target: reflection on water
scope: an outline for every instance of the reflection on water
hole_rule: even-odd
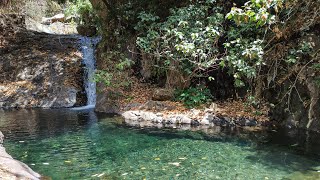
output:
[[[63,110],[53,109],[23,109],[19,110],[0,110],[0,129],[5,135],[7,139],[34,139],[42,137],[52,136],[58,134],[62,134],[66,132],[75,130],[87,125],[97,122],[97,117],[95,113],[91,110],[77,111],[71,111],[67,109]]]
[[[281,131],[270,136],[266,132],[258,133],[245,132],[240,129],[230,129],[222,127],[206,128],[199,128],[198,131],[180,130],[188,127],[175,127],[179,129],[135,128],[122,124],[123,119],[116,117],[110,117],[95,113],[91,110],[82,111],[64,110],[22,110],[0,111],[0,129],[6,136],[6,148],[14,157],[28,164],[35,170],[54,179],[145,179],[273,179],[320,179],[320,162],[312,151],[317,149],[318,145],[307,147],[308,151],[292,151],[296,149],[300,150],[306,147],[307,141],[303,144],[299,138],[285,140]],[[314,158],[299,155],[307,152]],[[308,142],[312,142],[314,136],[310,136]]]

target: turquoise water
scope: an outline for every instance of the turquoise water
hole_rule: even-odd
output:
[[[91,111],[85,112],[54,110],[25,110],[23,111],[0,111],[0,129],[7,137],[5,146],[10,154],[17,159],[26,163],[33,169],[43,175],[57,180],[64,179],[245,179],[320,179],[320,161],[297,154],[289,149],[269,144],[259,143],[249,139],[239,138],[239,136],[213,135],[196,132],[163,129],[142,129],[128,127],[122,124],[122,119],[97,115]]]

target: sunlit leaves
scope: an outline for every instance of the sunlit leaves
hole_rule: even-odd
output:
[[[268,25],[275,23],[276,19],[275,18],[275,14],[270,14],[270,11],[278,12],[280,8],[284,7],[283,6],[283,0],[252,0],[245,3],[245,5],[241,8],[233,7],[231,10],[226,16],[227,19],[232,20],[238,25],[242,23],[254,23],[258,27],[265,26],[263,25],[270,24]]]
[[[171,15],[163,22],[157,22],[158,17],[153,18],[144,12],[139,16],[140,21],[136,27],[140,34],[136,41],[139,48],[143,51],[158,57],[158,60],[163,62],[168,60],[182,62],[182,69],[177,68],[177,70],[181,70],[185,72],[194,72],[194,69],[205,69],[216,63],[217,58],[212,57],[217,55],[218,49],[217,44],[218,40],[223,33],[223,25],[224,17],[221,12],[221,8],[215,6],[215,1],[208,1],[195,3],[186,7],[171,9]]]

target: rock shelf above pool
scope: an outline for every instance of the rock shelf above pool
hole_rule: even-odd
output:
[[[5,150],[5,149],[2,145],[4,137],[1,131],[0,132],[0,179],[7,180],[15,179],[24,180],[26,179],[31,180],[36,180],[40,179],[40,175],[31,169],[25,164],[12,158]]]
[[[0,15],[0,28],[4,29],[0,37],[0,108],[31,108],[35,107],[48,108],[58,108],[80,106],[86,105],[86,94],[84,93],[83,76],[85,68],[82,63],[82,54],[79,48],[79,37],[71,35],[61,35],[49,34],[31,31],[26,29],[24,23],[24,17],[16,15]]]

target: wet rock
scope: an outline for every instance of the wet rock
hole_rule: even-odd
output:
[[[244,118],[243,117],[239,118],[236,122],[236,124],[240,125],[241,126],[245,126],[247,120]]]
[[[257,120],[255,119],[250,119],[242,117],[240,118],[236,121],[237,126],[238,125],[243,126],[257,126],[258,124]]]
[[[258,124],[256,119],[248,119],[246,122],[245,126],[257,126]]]
[[[97,35],[97,31],[96,27],[92,26],[80,25],[76,27],[77,30],[80,35],[85,36],[91,37]]]
[[[199,126],[200,124],[200,122],[196,119],[192,119],[191,124],[191,125],[195,126]]]
[[[154,92],[153,97],[152,95],[152,100],[157,101],[164,101],[171,100],[173,97],[173,90],[169,89],[156,89]]]
[[[229,120],[231,119],[222,117],[214,116],[212,122],[214,124],[218,126],[224,126],[228,125],[230,121]]]

